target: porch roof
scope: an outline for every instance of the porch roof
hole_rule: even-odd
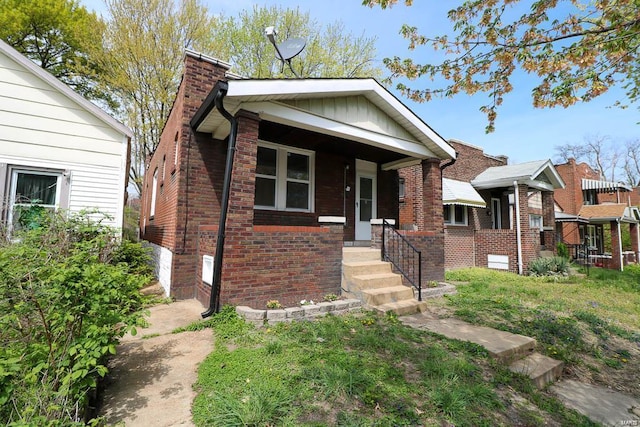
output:
[[[486,203],[477,191],[473,187],[470,183],[446,178],[442,178],[442,193],[443,205],[448,205],[453,204],[484,208],[486,207]]]
[[[442,137],[374,79],[351,78],[347,79],[245,79],[228,81],[228,91],[224,99],[224,108],[233,114],[240,110],[247,110],[258,114],[263,119],[361,143],[401,154],[405,159],[382,167],[393,168],[403,167],[408,163],[427,158],[451,159],[456,157],[455,150]],[[196,131],[210,133],[220,140],[229,134],[229,124],[214,106],[213,97],[218,88],[217,84],[207,99],[195,114],[191,122]]]
[[[582,217],[578,215],[568,214],[563,212],[559,212],[557,211],[554,213],[555,217],[555,222],[568,222],[589,223],[588,219]]]
[[[588,219],[590,223],[598,224],[599,223],[607,223],[611,221],[618,221],[632,223],[636,223],[640,222],[640,212],[637,207],[632,207],[622,204],[602,204],[598,205],[584,205],[580,210],[578,216]]]
[[[550,160],[539,160],[519,164],[491,167],[479,174],[471,183],[477,189],[488,189],[512,186],[515,180],[518,184],[523,184],[535,189],[547,191],[552,191],[559,188],[564,188],[565,184]]]

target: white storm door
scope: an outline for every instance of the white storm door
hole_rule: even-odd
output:
[[[356,173],[356,185],[355,240],[371,240],[371,227],[370,220],[376,217],[376,177],[375,173],[358,171]]]

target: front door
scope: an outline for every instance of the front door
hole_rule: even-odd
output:
[[[377,164],[358,160],[356,170],[356,208],[355,215],[356,219],[355,240],[371,240],[371,227],[370,220],[376,217],[376,201],[377,197],[376,190],[377,185],[376,180],[376,174]]]

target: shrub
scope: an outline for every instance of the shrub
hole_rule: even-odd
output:
[[[90,219],[86,214],[75,215],[67,219],[58,214],[49,214],[47,220],[41,222],[41,226],[16,232],[14,241],[3,243],[0,249],[0,389],[0,418],[8,424],[41,425],[69,425],[83,420],[85,406],[92,389],[96,387],[97,378],[106,375],[106,356],[114,354],[118,339],[142,321],[140,288],[148,281],[149,277],[132,273],[128,265],[122,261],[124,254],[138,253],[131,247],[121,248],[122,244],[111,230]]]
[[[529,274],[532,276],[547,276],[568,275],[570,264],[568,259],[558,256],[553,257],[539,258],[529,263]]]
[[[557,254],[560,257],[568,259],[570,258],[570,255],[568,247],[563,243],[562,242],[558,242],[556,246]]]

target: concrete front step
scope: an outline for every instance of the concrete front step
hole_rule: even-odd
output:
[[[350,283],[352,290],[357,290],[374,289],[395,286],[402,286],[402,277],[396,273],[388,272],[389,273],[364,274],[351,277]]]
[[[357,247],[343,247],[343,262],[373,261],[381,261],[381,253],[380,249]]]
[[[523,374],[529,377],[538,389],[542,389],[548,384],[556,381],[561,377],[564,364],[562,362],[536,352],[535,352],[526,357],[515,361],[508,368],[513,372]]]
[[[390,273],[392,272],[390,263],[378,260],[374,261],[351,261],[349,262],[343,261],[342,266],[343,270],[343,274],[350,276],[364,275],[369,274],[373,274]]]
[[[397,302],[405,300],[413,300],[413,290],[408,287],[400,285],[401,286],[395,286],[363,290],[362,293],[365,304],[372,306],[376,306],[383,305],[388,303]]]
[[[372,308],[383,313],[392,312],[399,316],[409,315],[419,313],[425,312],[427,309],[427,303],[423,301],[422,302],[412,299],[410,300],[406,300],[379,305],[371,307]]]
[[[535,339],[528,337],[486,327],[473,325],[458,319],[448,318],[447,319],[427,320],[424,324],[424,328],[435,333],[443,335],[449,338],[472,342],[484,347],[492,357],[504,362],[509,362],[526,356],[532,353],[536,344]]]

